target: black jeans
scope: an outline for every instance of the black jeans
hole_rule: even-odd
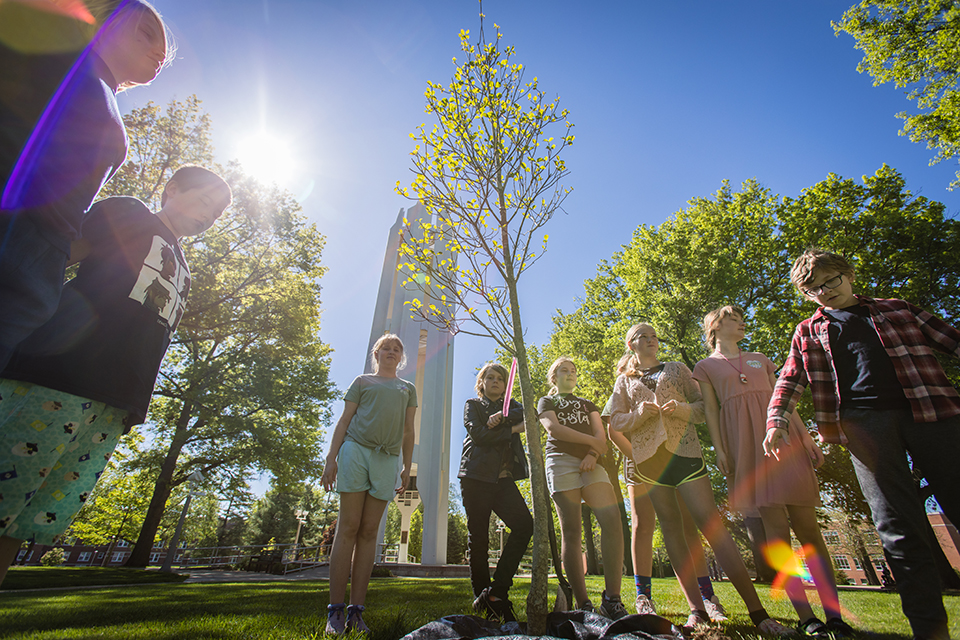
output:
[[[909,410],[870,410],[850,409],[842,412],[841,425],[849,440],[846,446],[852,456],[855,470],[894,576],[904,612],[917,639],[949,639],[946,611],[943,607],[940,580],[925,528],[925,510],[916,490],[907,459],[907,453],[921,469],[934,489],[935,495],[948,518],[960,511],[960,419],[954,418],[932,423],[917,423]]]
[[[467,517],[468,539],[472,588],[476,597],[487,587],[491,586],[491,594],[499,598],[506,598],[521,560],[527,548],[533,533],[533,521],[529,510],[513,479],[501,479],[495,484],[461,477],[461,493]],[[489,540],[489,525],[491,512],[495,513],[511,531],[503,549],[491,583],[488,560]]]

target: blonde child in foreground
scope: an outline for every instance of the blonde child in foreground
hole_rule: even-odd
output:
[[[339,635],[351,630],[370,633],[362,617],[367,589],[374,563],[378,529],[384,510],[394,494],[403,494],[409,482],[414,444],[414,422],[417,406],[416,386],[398,377],[396,372],[405,366],[406,358],[401,340],[395,334],[385,334],[377,340],[372,350],[373,374],[364,374],[355,379],[345,395],[344,410],[336,426],[322,477],[325,490],[336,490],[340,495],[340,506],[330,565],[330,601],[325,633]],[[345,605],[347,579],[351,580],[350,605]],[[397,475],[402,452],[402,471]]]
[[[695,366],[693,376],[699,383],[704,398],[707,423],[717,456],[717,464],[728,480],[730,508],[742,512],[759,511],[768,542],[790,548],[790,530],[791,526],[804,549],[806,563],[814,580],[824,609],[825,623],[815,616],[800,578],[793,575],[786,580],[785,590],[799,617],[798,631],[806,635],[848,637],[854,630],[843,620],[833,570],[817,518],[816,507],[821,505],[818,483],[814,469],[823,462],[823,454],[795,413],[790,416],[789,430],[794,444],[781,448],[778,458],[766,457],[763,450],[765,414],[776,380],[775,365],[763,353],[742,352],[737,343],[745,338],[744,310],[732,305],[708,312],[703,323],[707,345],[714,352]]]
[[[770,617],[761,603],[734,541],[723,524],[716,506],[694,424],[703,421],[703,403],[699,389],[686,365],[676,362],[661,362],[657,357],[659,343],[655,328],[646,324],[637,324],[628,330],[625,337],[626,346],[633,353],[624,373],[617,378],[613,394],[610,425],[614,430],[630,433],[637,476],[651,486],[650,496],[660,523],[669,557],[681,583],[691,611],[685,627],[692,628],[711,621],[699,596],[692,554],[683,536],[683,524],[678,498],[682,497],[699,530],[703,533],[714,552],[717,560],[747,606],[751,620],[761,632],[784,636],[797,635],[794,631]]]
[[[816,312],[798,325],[768,408],[764,451],[774,456],[791,443],[788,417],[806,386],[810,384],[818,428],[824,441],[842,443],[850,452],[858,479],[896,581],[904,613],[917,640],[947,640],[949,635],[938,572],[927,538],[924,505],[916,490],[907,456],[923,471],[948,519],[960,518],[960,397],[935,357],[935,351],[960,357],[960,331],[937,317],[905,301],[896,299],[874,299],[853,294],[854,268],[843,256],[810,248],[796,260],[791,271],[791,281],[803,295],[820,305]]]

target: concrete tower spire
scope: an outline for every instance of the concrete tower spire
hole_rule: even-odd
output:
[[[407,303],[418,297],[424,302],[422,292],[403,288],[403,283],[411,274],[405,270],[398,270],[401,232],[405,230],[404,219],[425,219],[429,215],[420,203],[406,211],[401,209],[395,223],[390,229],[367,352],[371,351],[376,340],[385,333],[395,333],[403,341],[408,365],[397,375],[416,384],[419,406],[415,425],[416,435],[410,488],[396,499],[402,516],[400,554],[400,562],[406,562],[411,514],[422,500],[424,508],[421,563],[432,565],[446,564],[447,525],[454,347],[454,335],[412,318]],[[454,255],[445,250],[436,260],[455,259]],[[368,355],[365,359],[365,372],[372,373]],[[416,232],[420,225],[412,225],[406,232]]]

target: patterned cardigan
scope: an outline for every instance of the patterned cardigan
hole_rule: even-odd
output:
[[[613,429],[627,433],[631,439],[634,461],[640,463],[652,457],[662,443],[669,451],[683,457],[702,457],[700,444],[694,425],[705,421],[704,405],[699,388],[686,365],[675,362],[667,362],[659,378],[656,392],[651,391],[638,377],[621,375],[617,379],[611,400],[610,424]],[[653,402],[661,406],[669,400],[677,400],[678,406],[671,415],[641,411],[640,404],[645,401]]]

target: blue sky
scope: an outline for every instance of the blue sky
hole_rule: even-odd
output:
[[[832,173],[858,178],[887,163],[902,172],[911,191],[945,203],[950,216],[960,211],[960,193],[945,190],[957,166],[949,163],[928,167],[930,151],[900,136],[896,113],[911,108],[901,89],[872,86],[872,79],[855,71],[861,56],[848,35],[835,36],[829,21],[838,19],[854,0],[692,2],[535,0],[486,0],[483,5],[489,35],[496,22],[521,61],[549,95],[559,95],[575,126],[576,143],[565,154],[573,193],[545,230],[550,236],[549,252],[525,277],[520,300],[529,344],[547,340],[554,310],[573,311],[584,281],[643,224],[658,224],[693,197],[711,195],[727,178],[735,185],[751,177],[782,196],[794,196]],[[393,192],[396,181],[410,184],[410,133],[423,121],[426,81],[449,83],[459,50],[459,29],[478,30],[477,0],[339,0],[155,0],[180,43],[176,62],[151,85],[121,95],[122,110],[197,94],[212,117],[218,161],[235,158],[241,140],[262,129],[290,142],[297,168],[283,182],[302,199],[303,211],[327,238],[321,337],[334,348],[332,377],[342,390],[362,371],[387,233],[400,208],[411,204]],[[455,408],[471,395],[476,368],[492,356],[493,341],[461,336],[456,347]],[[464,432],[457,409],[453,415],[452,458],[458,459]]]

